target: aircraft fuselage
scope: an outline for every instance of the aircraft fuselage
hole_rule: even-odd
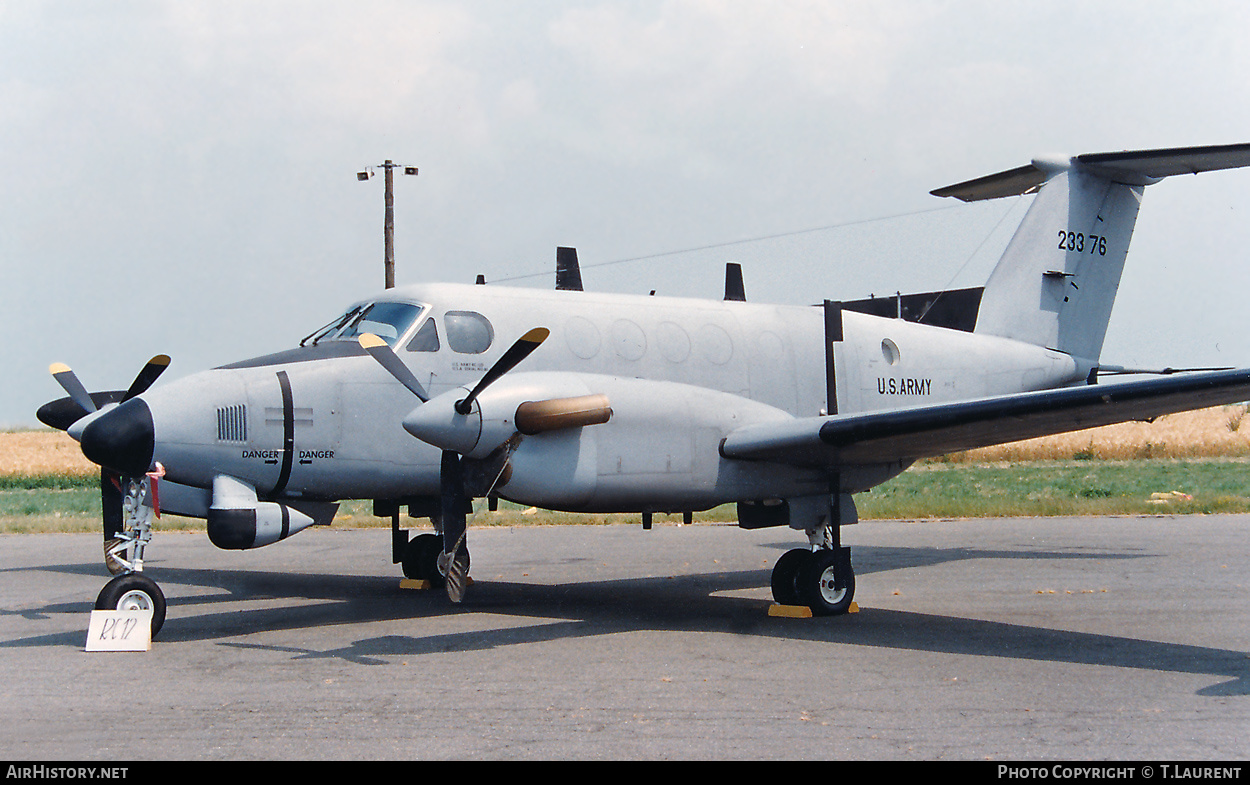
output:
[[[534,326],[548,327],[552,335],[530,358],[491,389],[489,398],[529,400],[557,395],[607,394],[613,412],[610,423],[528,437],[513,453],[511,479],[497,491],[505,498],[555,509],[614,511],[703,509],[739,499],[780,498],[829,493],[827,471],[726,460],[717,453],[720,440],[740,425],[829,413],[888,409],[1051,387],[1083,378],[1076,362],[1061,353],[1006,340],[817,306],[797,306],[433,283],[390,290],[373,301],[410,303],[419,315],[388,341],[432,397],[474,384],[512,340]],[[440,450],[405,433],[400,423],[421,404],[351,340],[329,340],[193,375],[144,393],[155,423],[155,455],[173,483],[209,490],[216,475],[228,475],[253,485],[262,498],[333,500],[352,498],[397,499],[438,495]],[[906,465],[844,467],[842,491],[862,490],[900,472]]]

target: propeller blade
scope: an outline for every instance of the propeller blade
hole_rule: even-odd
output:
[[[429,400],[429,394],[407,367],[394,352],[388,344],[376,335],[366,333],[359,336],[358,342],[374,359],[423,403]]]
[[[122,398],[123,403],[144,392],[153,384],[166,369],[171,361],[169,356],[163,354],[152,357],[136,377]]]
[[[90,413],[68,396],[43,404],[36,413],[38,420],[44,424],[61,431],[67,431],[78,421]],[[118,403],[124,395],[124,391],[99,391],[89,394],[97,410],[109,404]]]
[[[460,455],[453,451],[443,451],[440,470],[441,522],[443,541],[443,552],[438,561],[446,578],[446,589],[449,599],[458,604],[463,598],[467,582],[469,559],[465,538],[467,526],[466,513],[467,499],[462,461]]]
[[[69,366],[62,363],[54,363],[49,368],[49,372],[69,395],[73,401],[79,405],[86,413],[97,412],[97,407],[86,389]]]
[[[549,329],[540,327],[529,331],[514,343],[486,373],[465,399],[455,403],[456,412],[462,415],[468,414],[476,397],[486,388],[526,358],[546,340],[550,333]]]
[[[109,554],[110,549],[115,546],[124,527],[123,502],[119,476],[107,469],[101,469],[100,485],[103,522],[103,534],[105,557],[105,564],[111,574],[119,574],[124,568],[116,559]]]

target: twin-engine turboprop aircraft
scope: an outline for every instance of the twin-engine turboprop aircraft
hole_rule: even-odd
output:
[[[1099,374],[1125,370],[1100,364],[1100,352],[1144,187],[1170,175],[1250,165],[1250,144],[1038,159],[1022,167],[932,192],[969,201],[1037,192],[1036,198],[983,289],[801,307],[747,303],[739,272],[731,268],[723,301],[582,292],[572,249],[560,249],[556,291],[433,283],[390,290],[353,305],[288,351],[226,365],[150,389],[169,358],[155,357],[126,392],[88,393],[65,365],[53,365],[52,373],[70,395],[40,408],[39,419],[78,438],[85,456],[101,466],[106,563],[117,575],[99,595],[98,608],[151,607],[155,634],[165,616],[160,588],[142,572],[154,510],[205,518],[210,541],[225,549],[258,548],[331,521],[342,499],[375,499],[375,513],[393,515],[393,558],[407,575],[445,586],[453,602],[462,598],[469,563],[465,520],[471,499],[485,497],[569,512],[640,512],[647,527],[654,512],[687,512],[735,502],[743,529],[785,525],[806,534],[807,544],[781,556],[770,580],[776,601],[831,615],[847,611],[854,593],[854,572],[839,529],[858,520],[852,496],[896,476],[920,457],[1249,399],[1250,370],[1206,372],[1112,385],[1097,385]],[[399,527],[399,508],[432,520],[438,533],[410,537]]]

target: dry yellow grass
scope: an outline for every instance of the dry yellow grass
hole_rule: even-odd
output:
[[[51,430],[0,432],[0,476],[88,475],[98,473],[98,468],[84,457],[77,442],[63,432]]]
[[[1046,460],[1069,460],[1075,457],[1103,459],[1250,457],[1250,418],[1245,405],[1217,407],[1165,416],[1152,423],[1126,423],[957,453],[938,460],[969,463]],[[51,430],[0,432],[0,476],[89,475],[99,471],[82,454],[77,443],[64,433]]]
[[[1250,456],[1250,417],[1246,417],[1247,405],[1216,407],[1164,416],[1151,423],[1131,422],[984,448],[953,454],[939,460],[974,463],[995,462],[1022,462],[1040,460],[1070,460],[1074,458],[1117,460],[1152,458],[1221,458]]]

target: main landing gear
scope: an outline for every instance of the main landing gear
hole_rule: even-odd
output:
[[[440,559],[443,553],[443,540],[441,534],[424,533],[417,536],[409,541],[402,554],[402,570],[406,578],[429,581],[430,588],[443,588],[446,584],[446,569]],[[463,549],[463,572],[467,574],[469,563],[469,555],[467,549]]]
[[[397,509],[392,514],[393,557],[395,562],[400,564],[405,578],[426,581],[430,589],[447,589],[452,602],[459,602],[463,597],[470,565],[469,550],[463,541],[464,523],[459,523],[460,534],[453,546],[454,557],[446,555],[447,535],[442,524],[441,509],[425,510],[435,529],[435,533],[423,533],[409,539],[407,531],[399,528],[399,516]]]
[[[111,531],[108,522],[110,514],[106,509],[105,546],[105,565],[116,576],[104,586],[95,603],[95,610],[152,610],[151,635],[154,639],[164,623],[166,612],[166,599],[156,582],[142,574],[144,551],[151,538],[151,523],[155,511],[154,488],[158,474],[153,473],[143,477],[120,478],[121,520],[117,531]]]
[[[847,613],[851,608],[855,587],[854,574],[850,559],[850,548],[841,546],[837,527],[826,526],[823,530],[809,531],[810,548],[799,548],[788,551],[777,562],[772,573],[771,584],[774,598],[779,605],[808,606],[815,615],[829,616]]]

